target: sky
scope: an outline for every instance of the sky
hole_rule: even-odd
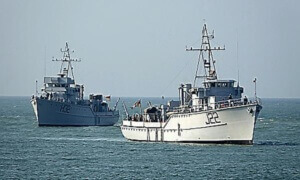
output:
[[[181,83],[191,83],[194,78],[198,56],[198,52],[185,52],[185,46],[199,47],[201,42],[201,30],[205,21],[210,32],[214,29],[215,39],[211,41],[213,46],[225,46],[227,51],[221,51],[214,54],[219,79],[239,79],[240,85],[245,88],[245,95],[254,96],[254,88],[253,79],[257,77],[257,93],[260,98],[300,98],[299,61],[300,23],[300,1],[296,0],[223,0],[190,0],[186,1],[178,0],[91,0],[87,1],[69,0],[53,0],[49,1],[35,0],[0,0],[0,96],[29,96],[35,93],[35,83],[37,79],[39,90],[43,84],[43,76],[54,76],[59,72],[60,62],[52,62],[52,57],[58,58],[62,56],[60,49],[68,42],[71,49],[75,50],[71,57],[83,59],[74,65],[75,82],[85,85],[85,95],[92,93],[102,93],[107,95],[127,97],[178,97],[178,88]]]

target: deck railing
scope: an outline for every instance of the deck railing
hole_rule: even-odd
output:
[[[248,105],[257,104],[261,105],[261,99],[259,98],[249,98],[251,99],[245,98],[239,98],[237,99],[230,99],[222,101],[219,101],[215,103],[205,104],[190,106],[187,105],[178,107],[174,107],[172,111],[168,111],[170,112],[177,113],[185,113],[198,112],[216,109],[214,110],[229,108],[233,107],[244,106]],[[159,117],[153,121],[154,120],[149,120],[145,117],[146,115],[146,113],[140,114],[137,113],[132,116],[130,116],[124,119],[131,121],[158,122],[162,122],[162,121],[161,117]],[[167,120],[166,118],[165,123]]]
[[[189,106],[187,105],[173,108],[173,112],[198,112],[206,110],[219,109],[221,109],[231,107],[235,107],[244,105],[255,104],[261,104],[261,102],[260,98],[251,99],[245,98],[239,98],[237,99],[230,99],[213,103],[196,105]]]

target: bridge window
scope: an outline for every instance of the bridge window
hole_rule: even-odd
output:
[[[210,88],[211,84],[209,83],[205,83],[204,86],[206,88]]]

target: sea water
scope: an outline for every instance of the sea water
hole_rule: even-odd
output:
[[[130,179],[245,179],[249,178],[262,179],[300,179],[300,99],[263,99],[263,108],[256,124],[254,141],[254,145],[229,145],[207,144],[159,143],[134,142],[126,140],[122,135],[120,130],[121,118],[115,126],[107,127],[39,127],[35,118],[30,102],[30,97],[0,97],[0,179],[12,178],[21,179]],[[152,98],[141,98],[144,107],[149,101],[155,104],[163,103],[170,99]],[[139,112],[139,108],[129,109],[138,98],[121,98],[127,105],[130,112]],[[123,115],[124,111],[120,103],[118,107]],[[116,102],[114,97],[111,107]]]

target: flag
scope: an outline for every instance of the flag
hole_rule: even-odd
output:
[[[141,107],[141,99],[139,99],[139,100],[135,102],[131,108],[132,109],[136,107]]]
[[[111,96],[109,95],[107,96],[105,96],[105,97],[107,101],[111,101]]]

